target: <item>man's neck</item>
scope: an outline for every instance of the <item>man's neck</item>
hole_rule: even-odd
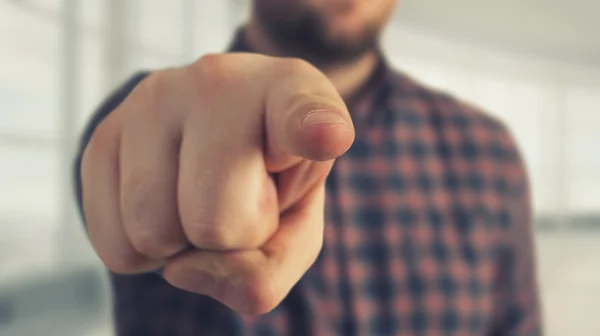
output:
[[[376,67],[379,57],[376,51],[372,51],[363,55],[354,61],[342,64],[329,64],[318,67],[330,80],[344,99],[349,98],[366,82]],[[243,37],[248,45],[256,52],[267,55],[285,57],[291,56],[279,48],[263,31],[259,24],[252,18],[245,28]]]

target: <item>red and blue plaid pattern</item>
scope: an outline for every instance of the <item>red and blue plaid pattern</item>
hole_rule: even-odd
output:
[[[244,319],[211,298],[178,290],[155,274],[122,276],[110,274],[114,288],[116,327],[119,335],[434,335],[540,335],[541,329],[535,271],[527,178],[513,139],[501,123],[453,98],[422,86],[405,76],[391,71],[383,62],[372,79],[350,104],[357,131],[356,141],[347,154],[337,160],[328,181],[324,247],[318,259],[278,308],[264,316]],[[98,122],[117,105],[142,78],[144,74],[137,76],[113,96],[96,115],[84,138],[84,145]],[[239,40],[233,50],[246,49]]]

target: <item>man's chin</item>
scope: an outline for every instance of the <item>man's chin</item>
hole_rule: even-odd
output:
[[[314,58],[313,63],[321,65],[345,64],[354,62],[369,53],[377,49],[377,43],[374,41],[368,41],[364,40],[359,43],[354,42],[352,43],[341,43],[339,42],[322,45],[312,50],[316,50],[311,54]]]
[[[364,30],[359,32],[357,28],[349,29],[338,28],[336,31],[332,31],[319,16],[306,16],[293,24],[289,22],[275,22],[272,18],[264,21],[273,42],[279,45],[279,49],[288,56],[301,58],[319,67],[342,63],[349,63],[377,48],[377,29]]]

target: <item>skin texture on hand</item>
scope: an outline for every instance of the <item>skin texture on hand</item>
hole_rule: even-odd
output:
[[[335,88],[323,74],[304,61],[240,53],[208,55],[188,66],[156,72],[141,82],[125,101],[98,126],[83,154],[82,167],[83,208],[92,245],[106,266],[114,272],[132,274],[164,268],[164,278],[173,285],[186,290],[211,296],[243,314],[260,314],[268,312],[279,303],[315,260],[321,248],[323,236],[325,179],[335,158],[343,154],[353,142],[354,130],[350,116]]]

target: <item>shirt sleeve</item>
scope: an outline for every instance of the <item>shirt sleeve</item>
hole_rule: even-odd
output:
[[[502,246],[498,252],[495,273],[494,293],[495,307],[493,327],[491,334],[495,336],[514,335],[542,335],[543,331],[536,269],[535,252],[529,183],[524,163],[510,133],[506,130],[502,136],[503,145],[506,149],[507,159],[506,164],[503,168],[506,179],[507,190],[504,195],[506,211],[499,216],[499,221],[508,228]]]
[[[146,72],[140,72],[131,77],[128,81],[112,93],[108,97],[97,109],[93,114],[86,126],[80,139],[78,148],[73,167],[74,185],[74,190],[77,203],[78,209],[83,220],[85,220],[83,215],[82,200],[81,170],[80,172],[82,155],[89,142],[94,131],[97,127],[104,119],[108,115],[120,105],[140,82],[149,74]]]

